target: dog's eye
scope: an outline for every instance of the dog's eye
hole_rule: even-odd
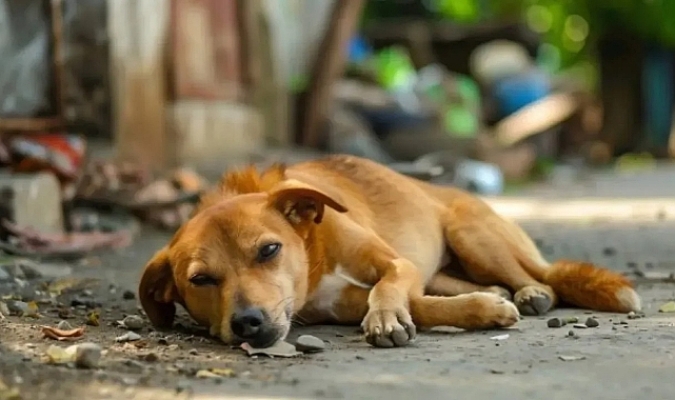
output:
[[[190,283],[191,283],[196,286],[216,286],[219,282],[214,278],[210,276],[203,274],[196,274],[189,278]]]
[[[263,246],[259,248],[257,256],[257,262],[265,262],[270,260],[276,256],[281,248],[281,243],[270,243]]]

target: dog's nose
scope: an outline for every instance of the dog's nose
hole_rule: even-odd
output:
[[[256,307],[250,307],[235,313],[232,317],[230,323],[231,329],[234,334],[240,338],[245,339],[250,339],[259,334],[266,317],[261,309]]]

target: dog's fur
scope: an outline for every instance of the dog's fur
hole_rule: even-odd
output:
[[[261,173],[252,167],[225,174],[219,187],[203,197],[193,217],[179,229],[171,242],[154,256],[145,269],[139,287],[140,302],[152,323],[160,329],[172,326],[176,303],[181,304],[193,318],[227,343],[245,339],[264,347],[286,337],[293,318],[304,323],[362,324],[368,342],[379,347],[405,346],[415,335],[415,327],[452,326],[467,329],[506,327],[516,323],[520,314],[543,315],[561,300],[572,305],[599,311],[627,312],[640,310],[640,299],[628,280],[620,275],[582,262],[560,261],[549,265],[523,229],[499,216],[481,200],[461,190],[431,185],[399,174],[377,163],[351,156],[333,156],[288,167],[275,165]],[[230,325],[234,315],[256,308],[264,318],[258,337],[236,338]],[[258,255],[261,247],[276,242],[282,246],[270,260]]]

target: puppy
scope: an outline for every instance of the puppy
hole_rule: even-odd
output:
[[[488,205],[470,194],[454,188],[436,186],[398,174],[384,166],[358,157],[337,155],[292,166],[275,165],[260,173],[253,167],[225,174],[219,186],[203,197],[192,218],[178,230],[168,245],[157,252],[146,266],[139,285],[139,300],[152,323],[158,328],[171,328],[178,303],[195,319],[226,343],[245,341],[255,347],[265,347],[285,338],[294,319],[305,324],[330,323],[362,325],[367,342],[376,347],[404,346],[416,336],[416,327],[453,326],[469,330],[505,327],[515,324],[521,315],[544,315],[562,300],[571,305],[600,311],[627,312],[640,310],[640,298],[624,276],[582,262],[561,261],[549,265],[521,227],[496,215]]]

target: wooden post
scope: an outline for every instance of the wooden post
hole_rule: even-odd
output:
[[[305,104],[306,109],[301,126],[301,140],[303,145],[315,147],[319,144],[319,132],[325,121],[330,106],[331,92],[333,84],[343,73],[346,60],[346,52],[349,41],[358,24],[365,1],[361,0],[336,0],[329,20],[329,24],[316,54]]]
[[[166,128],[165,110],[167,97],[167,72],[165,67],[170,9],[170,1],[144,0],[108,0],[108,27],[110,39],[111,65],[111,83],[113,115],[112,120],[117,156],[122,159],[138,162],[150,168],[161,169],[173,166],[175,162],[175,145]]]

